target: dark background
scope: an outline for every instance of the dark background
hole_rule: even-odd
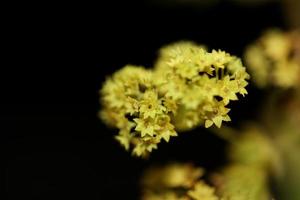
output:
[[[266,27],[285,27],[280,2],[248,6],[239,5],[225,1],[211,7],[180,5],[170,6],[137,1],[111,1],[97,4],[45,4],[32,3],[9,5],[4,16],[2,44],[1,87],[0,132],[1,178],[1,199],[137,199],[139,193],[138,180],[144,168],[152,164],[175,160],[191,162],[210,169],[214,169],[225,162],[224,155],[225,142],[207,131],[200,128],[190,133],[183,133],[168,144],[162,143],[147,161],[131,157],[129,153],[124,151],[112,137],[118,131],[107,129],[95,115],[100,108],[98,101],[98,91],[106,76],[128,63],[151,67],[157,54],[157,50],[163,45],[182,39],[192,40],[212,48],[225,50],[241,57],[245,46],[257,37]],[[255,112],[263,95],[249,86],[249,95],[232,104],[231,116],[233,121],[230,125],[239,125],[242,121],[255,118]]]

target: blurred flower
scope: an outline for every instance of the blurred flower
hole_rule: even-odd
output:
[[[147,171],[146,170],[142,179],[142,184],[143,186],[152,188],[153,187],[164,188],[168,187],[173,188],[179,187],[188,188],[192,187],[195,183],[204,173],[203,169],[199,168],[196,167],[191,164],[187,163],[186,164],[178,163],[173,163],[163,166],[156,166],[150,167]]]
[[[300,42],[299,44],[300,33],[296,31],[291,33],[287,32],[283,32],[279,30],[269,30],[262,35],[258,40],[248,47],[245,53],[245,59],[251,73],[252,73],[254,82],[260,87],[264,87],[273,85],[282,88],[299,87],[300,77],[300,70],[299,51],[298,53]]]
[[[190,164],[184,164],[175,163],[159,167],[154,167],[147,169],[142,178],[143,195],[142,198],[144,200],[163,200],[161,199],[168,200],[217,200],[219,199],[215,194],[214,188],[208,185],[199,179],[203,176],[203,171],[201,168],[197,168]]]

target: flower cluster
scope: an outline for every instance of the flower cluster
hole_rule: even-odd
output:
[[[247,48],[245,55],[245,59],[255,82],[259,87],[274,86],[285,88],[295,87],[295,86],[299,85],[300,75],[300,31],[288,32],[286,33],[279,30],[269,30],[262,35],[259,39]]]
[[[166,96],[176,101],[178,105],[177,115],[174,116],[174,125],[179,130],[186,130],[191,129],[198,125],[204,124],[207,128],[214,124],[219,128],[223,121],[230,121],[228,114],[230,109],[226,107],[231,100],[238,100],[237,94],[245,95],[247,92],[245,88],[249,76],[246,72],[244,67],[239,59],[223,51],[216,51],[208,52],[202,47],[190,42],[180,42],[163,48],[160,52],[160,56],[155,66],[155,69],[159,80],[158,82],[159,86]]]
[[[129,65],[118,71],[110,78],[106,81],[101,91],[102,99],[102,109],[100,112],[100,117],[108,124],[119,129],[119,133],[115,138],[128,150],[132,144],[133,148],[133,154],[139,156],[145,156],[154,149],[156,149],[159,142],[163,139],[168,142],[170,137],[177,135],[171,122],[170,116],[168,114],[170,110],[166,104],[169,101],[164,97],[159,95],[158,90],[154,84],[154,81],[152,72],[141,67],[133,66],[129,66]]]
[[[145,68],[136,66],[126,66],[117,72],[105,82],[100,92],[101,96],[102,109],[100,112],[100,116],[105,123],[120,130],[116,139],[128,150],[132,148],[133,154],[137,156],[147,156],[152,150],[157,148],[157,144],[164,140],[168,143],[170,136],[178,136],[175,130],[188,130],[200,125],[204,125],[208,128],[214,124],[219,128],[223,121],[230,121],[228,105],[230,101],[238,99],[237,94],[245,95],[247,92],[245,88],[249,76],[239,59],[222,51],[216,51],[208,52],[202,47],[190,42],[179,42],[161,49],[159,58],[153,70],[146,70]]]
[[[175,163],[160,167],[152,167],[146,171],[142,180],[142,186],[144,190],[142,198],[144,200],[191,200],[219,200],[215,193],[215,189],[207,184],[203,180],[199,179],[203,176],[203,171],[201,168],[197,168],[190,164],[181,164]]]

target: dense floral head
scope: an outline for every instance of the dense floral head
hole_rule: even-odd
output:
[[[145,156],[154,149],[157,148],[157,144],[163,139],[169,141],[170,136],[176,136],[177,134],[174,129],[174,126],[171,124],[170,119],[168,106],[165,105],[165,99],[163,96],[159,96],[156,86],[155,86],[152,72],[141,67],[131,66],[125,66],[124,68],[118,71],[110,78],[105,83],[101,91],[101,95],[102,109],[99,116],[103,119],[103,121],[119,129],[119,134],[116,138],[127,150],[133,147],[133,154],[140,156]]]
[[[226,107],[231,100],[238,100],[237,94],[247,95],[246,87],[249,76],[246,72],[244,67],[239,59],[223,51],[216,51],[208,52],[202,47],[190,42],[179,42],[165,47],[161,49],[159,58],[156,64],[155,68],[158,79],[159,86],[166,96],[177,101],[179,105],[178,113],[174,118],[174,124],[177,129],[182,130],[191,129],[198,125],[205,123],[205,127],[209,127],[214,124],[220,128],[222,121],[230,121],[228,113],[230,109]]]
[[[299,88],[300,82],[300,32],[283,32],[279,30],[269,30],[263,34],[260,38],[247,48],[245,55],[245,59],[253,76],[253,80],[259,87],[274,86],[284,88],[288,88],[298,86]]]
[[[227,106],[231,100],[238,100],[237,94],[247,95],[246,87],[249,76],[246,72],[240,60],[222,51],[213,51],[209,53],[202,47],[189,42],[180,42],[163,48],[154,70],[147,70],[143,67],[131,66],[129,65],[114,73],[112,77],[108,78],[100,91],[102,108],[100,112],[100,116],[106,124],[119,129],[119,134],[115,137],[127,150],[132,149],[133,154],[137,156],[147,156],[152,150],[157,148],[157,144],[164,140],[168,142],[171,136],[177,136],[176,131],[191,129],[203,124],[207,128],[214,124],[219,128],[223,121],[231,121],[228,115],[229,109]]]

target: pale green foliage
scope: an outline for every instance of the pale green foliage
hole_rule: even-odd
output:
[[[159,58],[155,66],[154,70],[147,70],[142,67],[132,66],[126,66],[122,69],[114,73],[112,77],[108,78],[104,84],[100,92],[101,96],[102,109],[100,112],[100,116],[105,123],[120,130],[116,139],[128,150],[132,148],[133,154],[137,156],[147,156],[152,150],[157,148],[157,144],[164,140],[168,142],[171,136],[178,136],[175,130],[185,130],[195,128],[196,126],[203,125],[208,128],[214,124],[220,128],[223,121],[230,121],[228,105],[230,101],[238,99],[237,94],[247,95],[246,87],[249,76],[246,72],[241,62],[238,58],[231,56],[223,51],[216,51],[208,52],[202,47],[189,42],[179,42],[161,49]]]
[[[282,173],[282,161],[273,140],[267,134],[264,129],[257,124],[253,123],[247,125],[247,126],[239,131],[232,129],[228,129],[228,134],[233,134],[230,138],[230,143],[227,154],[229,158],[230,164],[214,177],[217,188],[218,194],[222,196],[226,200],[270,200],[271,198],[269,187],[269,181],[270,175],[278,175]],[[222,133],[222,129],[219,131]]]
[[[274,142],[267,134],[264,129],[258,127],[258,125],[253,124],[245,128],[235,141],[233,141],[229,148],[228,155],[231,162],[238,163],[250,166],[260,167],[266,171],[275,173],[280,174],[282,169],[280,157],[279,158],[279,153],[274,144]]]
[[[271,86],[271,85],[279,87],[284,88],[296,87],[299,83],[300,75],[300,62],[299,57],[296,56],[299,50],[300,46],[300,33],[296,31],[291,33],[283,32],[279,30],[269,30],[262,35],[259,39],[247,48],[245,55],[245,59],[250,71],[253,76],[253,79],[257,86],[262,87]]]
[[[300,88],[298,88],[298,91],[292,90],[292,94],[289,90],[289,93],[284,93],[284,101],[276,96],[276,100],[272,100],[274,102],[270,108],[266,111],[269,117],[265,119],[265,124],[268,124],[268,131],[272,138],[276,146],[276,150],[279,152],[280,158],[281,173],[275,176],[276,184],[276,190],[278,193],[277,199],[299,200],[300,196],[300,192],[299,188],[300,184],[300,175],[299,171],[300,167],[300,110]]]
[[[267,172],[263,169],[259,167],[251,166],[240,164],[233,164],[224,169],[219,176],[214,178],[218,180],[219,185],[218,190],[218,194],[222,196],[224,200],[271,200],[268,186],[268,179]]]

